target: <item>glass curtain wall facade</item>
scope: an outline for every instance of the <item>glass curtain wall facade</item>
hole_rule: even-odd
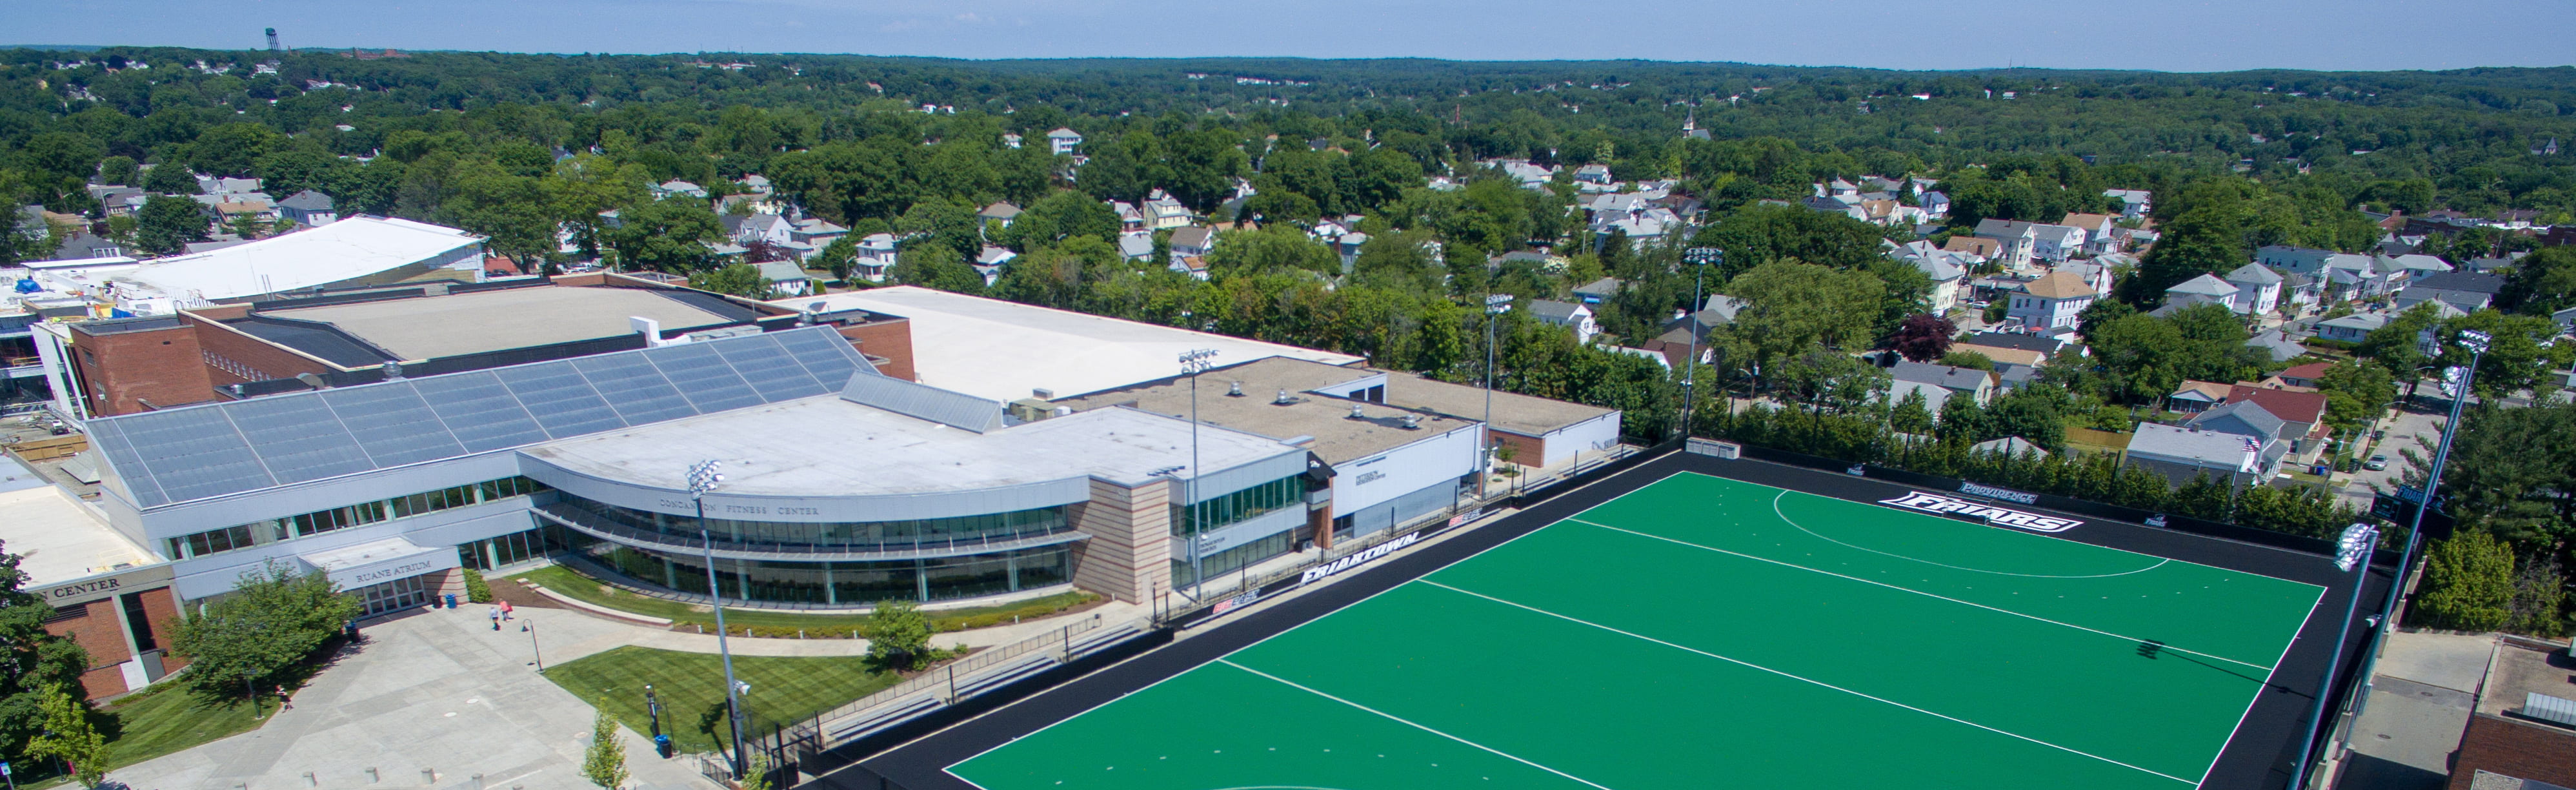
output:
[[[1073,531],[1065,505],[1019,511],[935,519],[835,523],[754,521],[708,517],[704,527],[721,548],[773,551],[898,552],[942,550],[960,545],[1036,538]],[[663,513],[627,508],[567,495],[558,504],[596,518],[585,523],[613,531],[630,532],[643,541],[694,545],[700,540],[700,522],[692,515]]]
[[[1187,555],[1194,533],[1212,532],[1287,507],[1303,507],[1307,486],[1303,473],[1260,484],[1193,505],[1170,505],[1173,545],[1172,578],[1175,586],[1195,584],[1193,563]],[[1294,528],[1201,557],[1196,565],[1213,578],[1292,551]],[[1193,529],[1193,520],[1203,526]]]
[[[969,556],[882,561],[819,562],[715,559],[716,575],[725,599],[769,603],[854,607],[886,600],[937,601],[999,594],[1066,583],[1070,578],[1070,548],[1064,544]],[[594,539],[580,554],[636,582],[702,596],[708,593],[706,565],[702,556],[659,552]]]

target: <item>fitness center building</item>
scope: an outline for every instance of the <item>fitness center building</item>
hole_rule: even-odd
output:
[[[1030,423],[1008,417],[1002,403],[886,376],[834,326],[805,326],[544,362],[319,389],[94,419],[85,424],[101,458],[101,507],[117,534],[168,554],[176,597],[185,602],[226,593],[242,573],[272,561],[323,572],[377,612],[417,605],[437,593],[461,591],[460,567],[491,567],[549,552],[636,586],[704,594],[709,550],[725,599],[793,606],[852,607],[894,597],[930,601],[1047,593],[1075,586],[1134,602],[1170,585],[1174,510],[1197,503],[1210,530],[1266,519],[1304,520],[1307,510],[1329,506],[1331,489],[1303,446],[1249,432],[1205,425],[1194,433],[1186,420],[1129,408],[1102,408]],[[683,481],[690,464],[722,460],[726,481],[704,499],[704,523]]]

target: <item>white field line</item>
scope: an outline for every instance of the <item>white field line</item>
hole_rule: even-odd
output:
[[[1602,790],[1613,790],[1607,786],[1442,731],[1258,670],[1236,663],[1222,657],[1215,661],[1342,704],[1372,714],[1541,770]]]

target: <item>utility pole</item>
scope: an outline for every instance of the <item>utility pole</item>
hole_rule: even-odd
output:
[[[719,649],[725,676],[728,716],[732,738],[733,772],[739,777],[749,766],[744,739],[743,713],[740,698],[741,684],[736,679],[729,649],[727,630],[723,617],[721,590],[715,567],[711,534],[707,527],[703,496],[717,489],[725,477],[718,471],[722,465],[719,460],[707,460],[691,466],[687,480],[701,530],[703,557],[710,589],[711,603],[718,627]]]
[[[1212,367],[1211,361],[1219,353],[1212,349],[1192,349],[1177,356],[1184,373],[1190,378],[1191,418],[1191,464],[1188,477],[1184,479],[1185,512],[1189,522],[1190,554],[1193,577],[1191,598],[1196,601],[1200,596],[1204,580],[1200,506],[1195,495],[1196,481],[1200,474],[1200,458],[1198,396],[1197,382],[1200,374]]]
[[[1483,467],[1479,472],[1479,500],[1484,498],[1484,475],[1491,473],[1496,446],[1491,429],[1492,395],[1493,390],[1497,341],[1496,328],[1501,316],[1509,311],[1513,296],[1506,294],[1489,294],[1485,300],[1485,312],[1488,317],[1488,363],[1486,367],[1484,416],[1481,428],[1483,435]]]
[[[1686,441],[1692,429],[1691,419],[1696,400],[1695,389],[1696,370],[1699,365],[1697,341],[1702,331],[1700,317],[1702,305],[1705,270],[1709,264],[1723,262],[1723,250],[1712,247],[1694,247],[1683,251],[1683,262],[1692,268],[1694,275],[1693,297],[1687,308],[1690,322],[1689,340],[1684,372],[1684,397],[1681,412],[1680,430]]]

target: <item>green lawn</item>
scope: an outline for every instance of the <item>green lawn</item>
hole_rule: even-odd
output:
[[[209,702],[174,679],[159,687],[120,699],[101,710],[96,724],[109,739],[110,771],[258,728],[265,719],[253,719],[249,705],[235,698]],[[13,772],[19,787],[30,789],[68,785],[68,777],[56,774],[56,765],[47,760],[24,759],[13,762]],[[276,713],[273,699],[262,700],[261,715]]]
[[[695,605],[640,595],[609,586],[558,564],[514,575],[510,578],[530,580],[550,590],[581,601],[626,612],[669,619],[681,625],[694,624],[714,628],[713,612],[698,611]],[[725,624],[737,633],[749,628],[755,636],[797,637],[799,629],[814,638],[848,636],[868,620],[868,615],[840,614],[806,614],[727,607]],[[1100,597],[1089,592],[1073,591],[1037,599],[995,606],[929,612],[935,631],[963,630],[1013,622],[1013,618],[1036,618],[1058,613],[1096,600]]]
[[[718,655],[626,646],[545,669],[545,677],[613,716],[637,733],[651,734],[644,696],[644,685],[651,684],[663,705],[663,725],[683,753],[718,749],[718,733],[725,732],[722,664]],[[754,717],[754,732],[765,732],[891,686],[902,678],[890,672],[874,671],[858,657],[819,658],[735,656],[735,675],[752,686],[746,702]]]

